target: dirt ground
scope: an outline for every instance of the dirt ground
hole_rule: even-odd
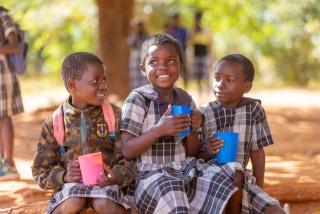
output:
[[[267,113],[267,117],[270,125],[275,144],[265,149],[266,155],[265,191],[280,201],[282,206],[286,203],[289,203],[291,214],[303,214],[320,213],[320,134],[320,92],[316,92],[289,90],[281,90],[283,91],[259,92],[251,93],[250,96],[261,99]],[[15,158],[17,167],[21,175],[21,179],[17,181],[0,182],[0,213],[2,208],[28,204],[38,201],[48,200],[52,192],[40,190],[32,177],[30,167],[36,149],[37,139],[43,122],[45,118],[52,114],[52,108],[49,108],[47,104],[42,105],[32,105],[34,97],[26,97],[24,102],[28,103],[27,112],[14,118],[15,136]],[[203,103],[204,98],[200,99],[196,102]]]

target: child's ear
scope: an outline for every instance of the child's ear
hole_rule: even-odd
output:
[[[180,74],[183,70],[184,64],[182,63],[180,63]]]
[[[245,91],[243,92],[247,93],[251,90],[252,86],[252,82],[246,82],[245,85]]]
[[[72,92],[76,91],[76,82],[75,81],[77,80],[69,79],[67,81],[67,87],[69,91],[74,91]]]
[[[143,75],[146,76],[147,75],[145,70],[145,66],[141,64],[140,65],[140,69]]]

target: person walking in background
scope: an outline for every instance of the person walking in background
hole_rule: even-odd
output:
[[[12,122],[12,116],[25,112],[24,111],[18,76],[14,70],[13,66],[8,59],[8,55],[19,51],[18,36],[13,20],[8,10],[1,6],[0,7],[0,85],[1,89],[0,96],[0,151],[1,155],[0,172],[0,181],[7,180],[18,179],[20,176],[14,163],[14,130]]]
[[[144,40],[148,38],[148,35],[145,29],[144,23],[140,20],[136,25],[134,30],[129,36],[127,40],[128,43],[130,47],[130,58],[129,65],[130,73],[129,71],[131,89],[132,89],[148,84],[148,80],[147,79],[142,73],[140,69],[141,50],[141,46]]]
[[[208,97],[211,91],[210,76],[211,65],[213,55],[212,52],[212,36],[209,30],[202,27],[201,24],[202,12],[197,12],[194,17],[195,25],[190,31],[188,43],[193,49],[192,66],[191,78],[197,80],[198,92],[199,96],[201,96],[203,91],[203,86]]]
[[[62,116],[61,121],[65,121],[60,125],[66,130],[62,135],[64,141],[59,144],[59,136],[54,135],[54,131],[59,127],[54,124],[53,116],[48,117],[43,125],[37,146],[37,149],[32,166],[32,173],[34,178],[42,189],[50,189],[55,191],[50,200],[47,213],[77,213],[87,205],[94,208],[99,213],[130,213],[128,210],[130,206],[121,188],[128,186],[134,179],[136,171],[133,163],[125,160],[121,152],[120,131],[120,125],[121,109],[116,106],[105,101],[107,89],[106,82],[106,72],[104,64],[98,57],[93,54],[85,52],[77,52],[69,55],[64,59],[61,70],[61,76],[66,90],[71,94],[62,105]],[[96,152],[102,152],[103,160],[105,170],[105,174],[101,173],[102,179],[96,178],[97,184],[90,186],[83,185],[82,176],[78,159],[79,155]],[[83,128],[80,123],[85,124],[84,128],[87,136],[86,146],[81,142]],[[105,116],[105,111],[103,106],[107,106],[108,110],[107,119]],[[110,118],[110,123],[106,122]],[[82,151],[85,147],[87,151]]]
[[[177,13],[171,17],[171,24],[169,32],[170,35],[177,39],[181,46],[183,53],[183,57],[185,62],[184,67],[181,73],[184,83],[184,89],[187,89],[188,81],[188,71],[186,61],[186,57],[187,39],[187,30],[183,27],[180,26],[180,15]]]
[[[213,133],[224,132],[235,132],[239,133],[239,142],[237,158],[237,162],[227,163],[220,166],[229,174],[234,175],[237,171],[241,170],[244,176],[241,186],[238,186],[239,190],[234,195],[242,204],[242,213],[247,213],[284,214],[283,210],[279,205],[279,201],[271,197],[263,190],[265,167],[265,158],[264,147],[274,144],[270,131],[265,112],[260,100],[244,97],[242,96],[251,90],[255,72],[252,62],[244,56],[239,54],[233,54],[223,57],[218,63],[214,75],[214,94],[217,101],[211,101],[197,108],[203,115],[204,120],[203,133],[204,138],[203,143],[207,149],[197,156],[207,161],[212,161],[223,145],[223,141],[219,138],[212,137]],[[250,159],[252,163],[252,172],[246,168]]]

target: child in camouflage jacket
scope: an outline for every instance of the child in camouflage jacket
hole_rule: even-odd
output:
[[[135,166],[123,158],[121,151],[121,145],[119,133],[119,129],[121,113],[121,109],[112,104],[111,105],[115,118],[115,135],[109,135],[111,130],[105,120],[104,114],[101,107],[105,99],[105,95],[107,90],[106,81],[106,72],[102,61],[96,56],[90,53],[82,52],[78,52],[68,55],[62,65],[61,73],[62,79],[67,90],[70,94],[69,98],[62,104],[64,126],[65,128],[64,141],[61,147],[54,136],[53,123],[53,116],[49,117],[44,123],[38,142],[37,149],[32,167],[32,171],[34,178],[42,189],[50,189],[55,191],[50,200],[47,213],[78,213],[81,209],[87,205],[91,206],[99,213],[128,213],[130,207],[127,199],[121,188],[128,186],[134,180],[135,174]],[[80,125],[81,117],[85,119],[87,138],[86,148],[87,153],[102,152],[105,169],[105,174],[102,176],[103,180],[96,179],[98,185],[92,186],[87,186],[82,183],[82,178],[78,160],[78,156],[82,155],[83,146],[81,142],[81,129]]]

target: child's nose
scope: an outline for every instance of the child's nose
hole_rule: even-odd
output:
[[[159,69],[167,69],[168,67],[167,63],[165,62],[161,62],[163,63],[159,63]]]
[[[225,87],[225,85],[223,81],[221,80],[217,82],[216,83],[216,87],[220,88]]]
[[[101,83],[103,84],[100,84],[99,88],[105,90],[107,90],[107,85],[105,83]]]

